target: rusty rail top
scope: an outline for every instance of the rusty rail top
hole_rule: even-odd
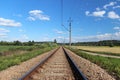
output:
[[[68,54],[68,52],[63,48],[65,54],[70,65],[72,71],[75,78],[75,80],[87,80],[86,76],[82,73],[76,64]]]
[[[55,53],[56,53],[56,51],[61,47],[57,48],[54,52],[51,53],[46,57],[42,60],[41,59],[40,63],[32,68],[27,72],[19,79],[17,80],[29,80],[30,76],[34,74],[37,69],[42,65]]]
[[[87,79],[84,75],[79,69],[78,67],[72,59],[68,54],[66,50],[62,47],[66,57],[69,63],[74,76],[75,80],[87,80]],[[39,64],[35,66],[26,73],[19,79],[17,80],[29,80],[31,75],[32,75],[38,70],[36,69],[40,69],[38,68],[43,65],[53,54],[57,52],[57,50],[61,47],[57,48],[54,52],[51,53],[45,58],[41,61],[40,62]]]

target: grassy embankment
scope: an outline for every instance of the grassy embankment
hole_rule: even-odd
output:
[[[28,60],[41,54],[45,52],[49,51],[57,46],[52,47],[48,46],[0,46],[0,51],[2,54],[7,51],[7,52],[11,51],[10,52],[14,51],[13,52],[18,50],[27,51],[27,52],[21,54],[17,53],[12,54],[8,56],[1,55],[0,58],[0,71],[5,69],[11,66],[17,65],[24,61]]]
[[[84,58],[89,60],[94,63],[100,66],[112,75],[116,77],[116,79],[120,79],[120,59],[111,58],[107,58],[99,56],[95,56],[87,54],[83,52],[80,51],[82,50],[77,49],[73,48],[75,49],[71,48],[70,50],[71,50],[77,54],[78,55]]]
[[[120,56],[120,45],[119,47],[115,47],[103,46],[72,46],[72,48],[76,48],[82,51],[85,51],[99,54],[104,54],[111,55]]]
[[[10,55],[23,53],[35,50],[39,48],[40,47],[34,46],[0,46],[0,56],[5,56]]]

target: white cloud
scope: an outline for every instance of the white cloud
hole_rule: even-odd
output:
[[[112,29],[117,30],[120,32],[120,27],[115,27]]]
[[[120,21],[120,15],[114,11],[106,11],[107,8],[108,10],[110,6],[110,9],[115,10],[113,9],[119,8],[120,10],[120,5],[116,5],[119,3],[116,1],[112,2],[108,3],[110,4],[105,4],[103,7],[103,11],[102,8],[97,7],[96,10],[97,11],[89,12],[91,11],[86,11],[85,14],[87,16],[100,17],[106,17],[112,19],[116,19]],[[97,21],[97,20],[96,19],[96,21]]]
[[[64,37],[62,36],[58,36],[57,39],[64,39]]]
[[[43,14],[43,11],[39,10],[31,10],[33,11],[29,11],[29,15],[31,15],[27,18],[31,21],[40,20],[44,20],[49,21],[50,20],[49,16]]]
[[[22,16],[21,14],[13,14],[13,16],[19,17],[23,17]]]
[[[112,29],[119,30],[120,30],[120,27],[115,27]]]
[[[95,9],[98,11],[100,11],[100,8],[98,7]]]
[[[0,28],[0,33],[2,33],[11,32],[9,30],[2,28]]]
[[[120,32],[116,32],[115,34],[114,32],[115,37],[119,39],[120,39]]]
[[[72,36],[72,42],[89,42],[94,41],[107,40],[112,40],[110,39],[116,40],[120,40],[120,31],[113,33],[108,33],[102,34],[100,33],[96,35],[90,36],[78,37]],[[67,42],[68,43],[69,42],[69,38],[67,37],[59,36],[54,39],[57,39],[57,42],[63,42],[61,43]]]
[[[36,19],[35,18],[30,16],[30,17],[27,18],[31,21],[35,21]]]
[[[89,16],[89,13],[91,12],[87,11],[85,12],[86,16]]]
[[[87,42],[94,41],[107,40],[112,40],[110,39],[116,40],[120,40],[120,31],[113,33],[108,33],[96,35],[92,36],[78,37],[72,37],[72,41],[75,40],[73,41],[82,42]]]
[[[56,36],[57,42],[62,43],[64,43],[69,42],[69,38],[68,37],[58,36],[57,38]]]
[[[27,41],[28,41],[29,37],[25,34],[21,35],[17,36],[19,37],[13,38],[12,37],[11,41],[15,41],[18,40],[22,42]]]
[[[5,33],[0,33],[0,38],[8,37],[7,36],[7,34]]]
[[[119,19],[120,17],[120,16],[113,11],[109,11],[111,12],[108,12],[108,18],[115,19]]]
[[[107,7],[113,6],[118,2],[110,2],[110,3],[103,6],[104,9],[107,9]]]
[[[104,34],[95,36],[100,40],[102,39],[103,40],[111,39],[112,34],[108,33],[106,33]]]
[[[24,34],[23,36],[22,34],[22,39],[27,40],[30,38],[28,36]]]
[[[113,9],[120,8],[119,4],[118,6],[114,6]]]
[[[0,28],[0,38],[2,38],[7,37],[7,33],[11,31],[8,30],[3,28]]]
[[[103,10],[104,11],[95,11],[90,14],[90,13],[91,12],[87,11],[84,13],[88,16],[100,17],[104,17],[104,14],[107,12]]]
[[[56,29],[55,30],[54,29],[55,33],[60,34],[66,34],[64,32]]]
[[[107,40],[111,39],[111,34],[107,33],[106,33],[104,34],[103,34],[92,36],[79,37],[75,37],[74,39],[79,42],[79,41],[82,42],[97,41],[103,40]]]
[[[107,12],[105,11],[95,11],[94,13],[93,11],[93,16],[98,17],[103,17],[103,15]]]
[[[116,25],[120,25],[120,22],[111,22],[111,23]]]
[[[16,21],[10,19],[0,18],[0,26],[4,26],[13,27],[17,27],[21,26],[21,23],[20,22],[16,22]]]
[[[25,30],[21,29],[17,30],[20,32],[25,32]]]
[[[50,41],[52,40],[48,37],[43,37],[42,41]]]

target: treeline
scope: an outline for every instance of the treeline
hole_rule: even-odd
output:
[[[27,46],[31,46],[35,44],[35,42],[34,41],[22,42],[21,42],[17,40],[18,41],[9,42],[5,41],[1,41],[0,44],[1,45],[11,45],[22,46],[22,45]]]
[[[0,41],[0,46],[7,46],[11,45],[16,46],[28,46],[39,45],[46,44],[47,45],[51,45],[52,44],[53,46],[53,43],[56,44],[56,43],[52,42],[39,42],[31,41],[25,42],[21,42],[17,40],[17,41],[10,42],[4,41]]]
[[[72,43],[72,45],[79,46],[110,46],[111,47],[116,46],[120,46],[120,40],[102,40],[104,41],[92,42],[82,42]]]

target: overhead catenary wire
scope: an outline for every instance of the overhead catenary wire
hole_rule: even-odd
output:
[[[63,6],[63,0],[61,0],[61,26],[64,27],[65,30],[69,32],[69,29],[64,25],[63,20],[64,15],[63,14],[63,8],[64,4]]]
[[[63,0],[61,0],[61,26],[63,26]]]
[[[65,27],[65,25],[63,23],[63,0],[61,0],[61,26],[63,26],[69,33],[69,46],[71,46],[71,21],[72,23],[71,16],[68,21],[69,23],[69,29]]]

